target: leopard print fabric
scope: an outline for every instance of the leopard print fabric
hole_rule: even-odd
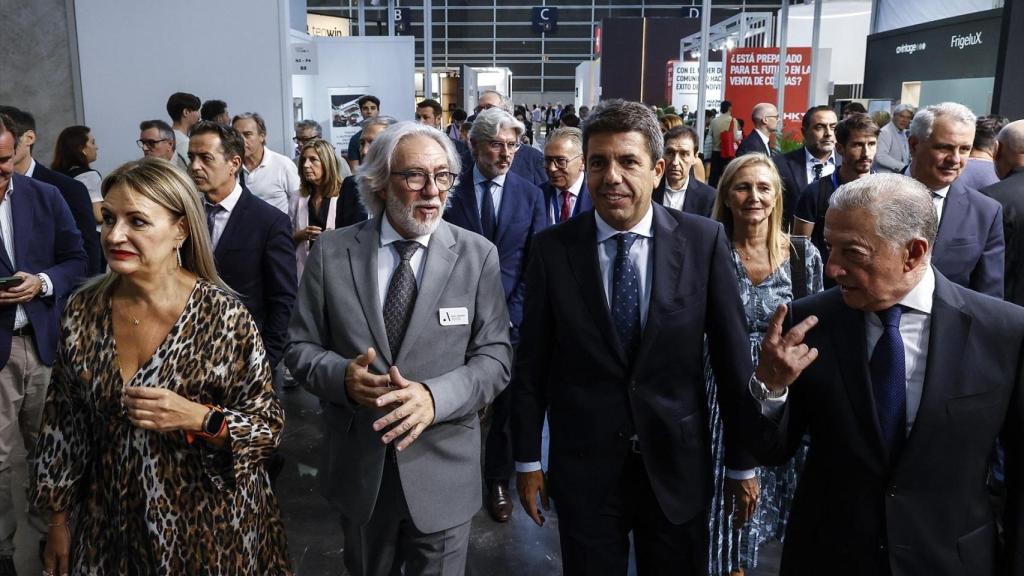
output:
[[[162,433],[136,428],[130,422],[120,400],[124,385],[117,362],[109,295],[81,293],[69,300],[62,322],[62,336],[36,452],[34,503],[42,509],[71,510],[73,575],[276,575],[289,573],[285,534],[264,463],[278,444],[284,415],[271,383],[271,372],[257,327],[240,301],[201,279],[196,285],[181,316],[157,351],[128,382],[134,386],[164,387],[194,401],[223,407],[228,425],[229,445],[218,451],[199,438],[190,446],[182,432]]]

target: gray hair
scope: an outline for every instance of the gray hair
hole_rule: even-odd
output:
[[[588,141],[593,134],[604,133],[620,133],[639,132],[646,142],[652,165],[664,156],[664,140],[660,125],[654,112],[643,103],[618,99],[602,100],[590,113],[583,125],[583,148],[586,155]]]
[[[373,117],[372,117],[365,120],[360,123],[361,128],[365,130],[367,128],[378,125],[386,127],[391,126],[398,123],[398,120],[390,116],[378,115]]]
[[[935,119],[941,117],[949,117],[952,121],[969,126],[973,130],[976,125],[976,115],[964,105],[952,102],[943,102],[943,103],[931,105],[917,112],[914,117],[910,127],[910,135],[920,141],[928,139],[931,135]]]
[[[752,120],[756,123],[759,120],[763,119],[770,110],[775,109],[774,105],[770,103],[760,103],[755,105],[751,113]]]
[[[554,130],[547,138],[547,143],[550,143],[556,140],[561,139],[569,140],[572,144],[575,151],[582,153],[583,148],[582,143],[582,130],[574,127],[562,127]]]
[[[924,185],[912,178],[898,174],[881,173],[866,176],[840,186],[831,197],[829,203],[830,209],[843,210],[857,208],[864,209],[875,217],[877,235],[894,248],[902,248],[914,238],[923,238],[928,241],[930,254],[937,232],[938,220],[931,193]]]
[[[172,127],[162,120],[155,119],[140,122],[140,132],[141,132],[154,128],[158,130],[160,137],[169,141],[173,144],[176,140]]]
[[[423,136],[427,137],[438,143],[446,153],[449,171],[459,175],[461,168],[459,156],[450,138],[444,133],[432,127],[409,121],[401,121],[384,130],[372,143],[356,172],[356,180],[361,201],[372,217],[379,218],[383,213],[387,202],[379,196],[378,192],[388,189],[395,149],[408,137]]]
[[[240,120],[247,119],[254,120],[257,125],[259,134],[264,135],[267,133],[265,121],[258,113],[252,112],[246,112],[235,115],[232,120],[232,126]]]
[[[1024,120],[1019,120],[1010,123],[1003,127],[997,136],[997,139],[1001,147],[1011,154],[1016,155],[1024,154]]]
[[[294,130],[297,133],[301,131],[310,129],[315,132],[316,137],[322,137],[322,127],[319,122],[311,119],[306,119],[295,123]]]
[[[499,99],[499,103],[498,108],[510,114],[513,114],[513,105],[510,99],[504,95],[499,92],[492,90],[488,90],[481,93],[480,96],[481,97],[487,94],[492,94],[496,95]]]
[[[478,142],[494,140],[502,129],[511,128],[515,130],[517,142],[525,133],[525,125],[506,111],[496,108],[492,108],[482,111],[476,115],[469,132],[470,141]]]
[[[897,105],[892,112],[892,117],[903,112],[910,112],[912,117],[916,112],[916,108],[910,104],[905,103]]]

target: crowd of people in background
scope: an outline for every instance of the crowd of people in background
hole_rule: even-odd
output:
[[[295,123],[291,158],[268,148],[268,126],[259,112],[228,112],[228,102],[175,92],[166,102],[167,119],[139,119],[140,154],[103,177],[94,167],[100,148],[87,125],[61,130],[49,167],[38,161],[36,121],[26,105],[0,107],[0,422],[0,575],[14,574],[15,490],[11,483],[11,453],[19,431],[29,455],[28,527],[38,538],[46,574],[290,574],[287,544],[274,491],[284,417],[278,393],[299,385],[321,400],[323,495],[341,516],[345,567],[354,575],[464,573],[473,517],[482,503],[493,521],[505,524],[519,506],[540,527],[554,499],[565,575],[627,574],[632,540],[638,574],[741,574],[754,567],[763,544],[783,540],[783,574],[1023,574],[1024,518],[1020,511],[1024,394],[1024,123],[946,103],[869,114],[861,104],[815,105],[803,113],[798,147],[782,151],[780,111],[770,102],[753,106],[746,126],[728,101],[705,113],[705,133],[695,130],[697,111],[660,112],[636,101],[606,100],[594,106],[515,104],[502,94],[486,90],[473,111],[446,110],[434,99],[416,102],[414,123],[394,120],[373,94],[359,98],[360,128],[343,146],[332,145],[314,119]]]

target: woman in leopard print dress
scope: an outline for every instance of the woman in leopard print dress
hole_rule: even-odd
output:
[[[200,195],[186,177],[164,160],[145,159],[121,167],[104,181],[102,243],[112,271],[90,282],[69,300],[62,322],[62,338],[35,458],[34,502],[40,509],[53,511],[44,561],[47,569],[56,574],[137,575],[276,575],[289,573],[285,536],[264,463],[278,443],[284,415],[271,386],[271,373],[257,328],[245,308],[216,275]]]

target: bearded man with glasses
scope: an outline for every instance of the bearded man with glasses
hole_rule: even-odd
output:
[[[473,123],[469,135],[474,164],[472,169],[465,171],[444,215],[448,222],[482,235],[497,246],[501,270],[501,277],[510,319],[509,330],[513,347],[517,345],[519,325],[522,317],[525,292],[525,269],[533,236],[548,225],[548,217],[543,194],[540,189],[510,170],[526,127],[510,114],[497,107],[480,111]],[[488,490],[487,509],[496,522],[507,522],[513,510],[513,501],[508,490],[509,480],[514,472],[510,426],[510,396],[504,392],[494,402],[490,428],[486,438],[484,462],[484,478]]]
[[[497,248],[481,237],[442,221],[441,214],[461,163],[448,136],[431,127],[403,121],[380,132],[366,151],[357,178],[361,200],[374,218],[345,228],[324,232],[310,250],[291,323],[285,361],[296,380],[321,399],[325,436],[321,477],[324,496],[341,512],[345,567],[353,576],[423,575],[461,576],[465,571],[471,521],[481,504],[479,410],[498,395],[510,379],[511,350]]]

